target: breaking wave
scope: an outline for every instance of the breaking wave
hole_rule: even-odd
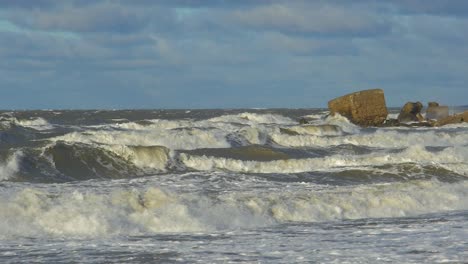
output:
[[[262,114],[250,113],[246,112],[241,114],[233,115],[225,115],[209,119],[208,121],[213,122],[231,123],[248,124],[250,125],[255,124],[273,124],[288,125],[292,125],[298,122],[287,117],[281,115],[271,114]]]
[[[285,134],[292,135],[298,135],[300,134],[322,136],[338,136],[343,135],[343,131],[339,126],[335,125],[303,125],[301,126],[292,126],[287,128],[283,128],[281,132]]]
[[[108,131],[104,130],[79,132],[74,132],[52,139],[56,141],[76,142],[88,144],[98,143],[100,144],[115,145],[113,144],[124,145],[149,146],[159,145],[167,147],[174,150],[181,149],[193,149],[207,147],[229,147],[230,145],[226,139],[224,131],[207,129],[187,128],[187,129],[153,130],[114,130]]]
[[[16,120],[15,122],[16,124],[24,127],[28,127],[37,130],[49,130],[54,128],[54,126],[52,125],[46,120],[44,118],[38,117],[39,118],[29,119],[24,119]]]
[[[392,153],[380,152],[363,155],[332,155],[324,157],[300,159],[286,159],[267,161],[244,160],[231,158],[193,155],[185,153],[180,154],[182,162],[188,167],[197,170],[225,170],[237,172],[252,173],[296,173],[314,171],[340,171],[352,169],[360,169],[373,168],[377,166],[413,163],[422,166],[428,165],[441,167],[461,175],[468,175],[468,151],[466,147],[449,147],[441,151],[435,152],[429,151],[423,146],[417,145],[408,148],[398,153]]]
[[[435,180],[415,181],[401,183],[332,188],[321,191],[308,191],[304,190],[263,192],[231,192],[214,196],[199,194],[181,194],[158,188],[115,190],[108,193],[94,192],[87,190],[75,190],[69,193],[66,189],[59,192],[28,188],[2,192],[0,202],[0,239],[11,237],[46,236],[99,237],[117,235],[140,235],[169,232],[192,232],[225,230],[273,225],[288,222],[317,222],[346,219],[403,217],[450,210],[468,210],[468,182],[442,183]]]
[[[292,135],[285,133],[277,133],[270,135],[273,141],[280,145],[290,147],[325,147],[349,144],[360,146],[379,148],[403,148],[416,145],[429,146],[461,146],[467,144],[468,140],[468,134],[463,131],[459,132],[449,132],[429,130],[413,131],[409,133],[405,131],[395,130],[378,130],[371,133],[362,133],[337,137],[327,137],[312,135]]]
[[[468,174],[466,146],[468,135],[463,127],[425,128],[359,128],[340,115],[324,117],[325,113],[308,116],[311,120],[309,124],[299,125],[297,121],[285,116],[267,113],[262,114],[245,112],[201,119],[154,119],[134,120],[114,117],[103,122],[88,122],[84,125],[74,126],[72,121],[67,121],[67,125],[55,125],[54,131],[45,133],[24,127],[49,127],[45,118],[27,118],[3,117],[2,122],[7,119],[11,127],[0,132],[0,140],[5,151],[21,149],[24,154],[4,158],[0,163],[2,181],[60,182],[77,180],[130,178],[170,172],[203,171],[228,171],[244,173],[267,173],[340,172],[352,170],[379,171],[392,170],[405,164],[418,168],[429,167],[438,168],[463,176]],[[21,120],[23,127],[10,122],[14,119]]]
[[[114,145],[104,145],[100,146],[95,144],[71,143],[58,141],[46,148],[43,154],[51,161],[53,167],[65,176],[75,179],[114,178],[127,178],[152,173],[158,173],[166,171],[166,168],[170,159],[170,154],[167,148],[159,146],[136,146]]]
[[[111,150],[115,153],[136,165],[139,169],[148,170],[148,172],[154,172],[154,170],[161,171],[166,171],[168,163],[169,163],[171,154],[169,150],[162,146],[130,146],[115,145],[111,146],[106,146],[106,148]]]
[[[15,151],[11,156],[7,158],[4,162],[0,161],[0,181],[8,180],[9,179],[13,178],[20,169],[20,161],[23,155],[24,154],[20,151]]]
[[[22,127],[29,128],[40,131],[45,130],[50,130],[54,128],[55,127],[51,124],[45,119],[41,117],[25,119],[20,119],[12,117],[0,117],[0,128],[7,128],[11,127],[11,125],[21,126]]]

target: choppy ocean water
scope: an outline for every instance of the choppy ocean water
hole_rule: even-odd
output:
[[[468,261],[468,127],[467,123],[435,128],[359,128],[341,117],[327,117],[327,111],[320,109],[246,109],[242,110],[128,110],[106,111],[40,111],[0,112],[0,263],[30,262],[55,263],[85,262],[94,263],[133,263],[182,262],[220,263],[239,262],[284,263],[305,262],[328,263],[459,263]],[[298,121],[303,116],[312,121],[310,125],[299,125]]]

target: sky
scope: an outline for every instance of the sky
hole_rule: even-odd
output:
[[[305,108],[326,107],[329,100],[354,91],[376,88],[384,89],[388,106],[401,106],[408,101],[436,101],[445,105],[468,105],[468,0],[395,0],[391,1],[365,0],[130,0],[97,1],[93,0],[0,0],[0,109],[124,109],[147,108],[155,109],[190,108]]]

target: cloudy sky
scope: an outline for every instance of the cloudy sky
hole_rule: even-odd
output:
[[[392,1],[366,0],[277,0],[118,0],[106,1],[84,0],[55,1],[51,0],[0,0],[0,109],[151,108],[213,108],[280,107],[294,108],[325,107],[328,100],[350,92],[378,87],[384,89],[388,106],[399,106],[408,101],[436,101],[450,105],[468,105],[468,0],[396,0]]]

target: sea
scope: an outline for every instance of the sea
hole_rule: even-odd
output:
[[[330,116],[326,109],[210,109],[206,110],[72,110],[0,111],[0,263],[468,263],[468,123],[448,125],[443,127],[359,127],[340,116]],[[389,116],[396,117],[398,110],[394,108]],[[299,124],[301,119],[307,119],[309,124]]]

